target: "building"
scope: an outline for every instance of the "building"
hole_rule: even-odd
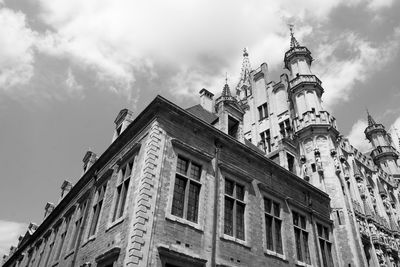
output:
[[[251,69],[248,52],[244,49],[241,76],[233,95],[227,83],[218,99],[206,89],[200,90],[200,104],[184,110],[158,95],[135,119],[128,109],[121,110],[116,119],[112,143],[99,158],[91,150],[84,155],[82,176],[74,186],[66,180],[62,185],[61,196],[57,205],[46,203],[44,221],[39,226],[31,223],[25,235],[20,237],[18,246],[10,249],[9,256],[4,259],[4,267],[13,266],[161,266],[165,267],[206,266],[399,266],[400,231],[399,224],[398,153],[383,125],[375,122],[369,114],[365,134],[375,148],[369,154],[362,154],[340,135],[333,116],[321,106],[321,98],[324,91],[321,81],[311,72],[312,52],[299,44],[291,31],[290,49],[284,54],[284,62],[287,73],[281,75],[279,82],[270,82],[266,63],[256,70]]]

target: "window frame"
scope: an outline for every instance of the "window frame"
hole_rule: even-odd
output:
[[[87,207],[88,204],[89,206],[89,199],[85,198],[80,202],[76,204],[77,208],[76,209],[76,213],[72,214],[71,220],[73,216],[74,218],[72,231],[69,237],[67,248],[67,255],[70,255],[73,251],[74,253],[79,238],[79,234],[81,230],[82,224],[84,223],[84,219]]]
[[[265,119],[269,118],[269,110],[268,103],[266,102],[262,104],[257,107],[258,113],[258,120],[261,121]]]
[[[282,233],[282,229],[284,229],[286,225],[285,222],[285,215],[283,211],[283,206],[284,206],[283,202],[275,197],[262,193],[262,209],[263,231],[263,238],[264,252],[269,255],[275,256],[280,258],[286,260],[285,251],[286,250],[285,245],[285,237]],[[266,216],[272,217],[272,225],[273,250],[268,249],[267,236],[267,227]],[[276,245],[275,221],[275,220],[279,220],[281,222],[280,233],[281,249],[282,253],[277,252]],[[271,210],[268,214],[267,210],[266,212],[265,201],[267,198],[271,203]],[[274,215],[274,203],[279,204],[279,216]]]
[[[332,230],[331,226],[327,225],[327,224],[320,221],[316,221],[315,223],[316,231],[317,236],[316,236],[318,243],[318,255],[320,259],[320,261],[323,267],[333,267],[335,266],[334,257],[334,247],[332,239]],[[325,244],[325,248],[327,248],[327,244],[331,245],[330,246],[330,259],[326,258],[325,259],[331,262],[327,262],[327,265],[324,265],[324,259],[321,246],[321,241]],[[328,237],[326,240],[326,236],[320,236],[319,226],[326,229],[323,229],[323,232],[327,231]],[[325,255],[327,255],[326,252],[325,250]]]
[[[62,227],[61,224],[58,231],[61,232],[57,241],[57,243],[56,247],[53,248],[57,249],[53,252],[55,252],[53,262],[53,264],[57,262],[61,259],[61,257],[63,254],[64,248],[66,241],[68,232],[72,218],[73,214],[68,214],[63,218]]]
[[[128,200],[133,182],[132,182],[137,165],[137,153],[134,154],[126,158],[123,162],[117,163],[115,169],[116,175],[111,175],[115,180],[113,192],[113,199],[110,211],[109,221],[108,225],[108,229],[119,223],[125,219],[127,211],[128,204],[127,206],[127,200]],[[126,172],[126,168],[124,174],[122,178],[122,170],[127,167],[131,162],[132,164],[129,177],[125,176]],[[124,201],[123,207],[121,207],[122,193],[124,191]],[[122,192],[118,193],[118,188],[121,187],[121,191]],[[119,210],[119,214],[120,212],[119,218],[117,215]],[[125,183],[127,184],[125,189]]]
[[[85,243],[90,240],[94,239],[97,235],[100,223],[100,219],[102,218],[102,214],[104,209],[104,200],[105,202],[108,186],[108,180],[107,180],[97,187],[93,201],[91,203],[91,207],[90,211],[88,215],[89,216],[89,220],[87,221],[87,225],[85,235]],[[91,234],[93,220],[95,215],[94,212],[94,208],[96,205],[97,219],[97,220],[95,228],[93,234]],[[99,200],[99,190],[103,190],[101,189],[105,190],[103,192],[102,198],[103,199]],[[99,210],[98,211],[99,202],[101,202],[101,205]]]
[[[296,259],[297,263],[296,264],[303,266],[312,266],[312,260],[310,248],[310,243],[308,242],[314,238],[310,229],[310,223],[307,215],[300,211],[296,209],[291,209],[291,225],[293,230],[294,244]],[[300,240],[301,260],[298,258],[300,258],[297,251],[297,246],[296,229],[300,231]],[[306,256],[305,252],[306,252],[304,245],[304,234],[308,235],[307,236],[307,251],[309,262],[304,257]],[[294,214],[297,214],[299,217],[299,225],[295,225],[294,222]],[[305,218],[304,219],[305,227],[304,225],[304,229],[301,224],[302,224],[301,217]]]
[[[195,229],[200,231],[204,231],[204,197],[206,189],[207,171],[207,167],[213,157],[200,150],[195,149],[188,145],[178,140],[174,139],[172,141],[174,152],[174,158],[170,161],[174,161],[171,165],[171,173],[168,182],[170,184],[169,189],[169,194],[168,198],[165,212],[165,216],[166,220],[174,222],[178,222],[189,226]],[[198,182],[200,186],[200,189],[198,201],[198,211],[197,216],[198,218],[197,223],[193,222],[182,217],[177,216],[172,213],[173,198],[175,185],[175,181],[177,174],[177,164],[179,156],[193,162],[201,167],[200,178]]]

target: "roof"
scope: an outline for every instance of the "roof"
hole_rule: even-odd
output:
[[[196,105],[186,109],[186,111],[187,111],[200,119],[210,124],[212,124],[218,117],[214,114],[210,112],[205,109],[199,104],[197,105]]]

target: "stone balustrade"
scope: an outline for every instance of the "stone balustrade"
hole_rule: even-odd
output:
[[[293,123],[295,132],[299,131],[306,127],[310,125],[328,125],[336,129],[336,121],[334,117],[329,114],[329,112],[325,111],[315,112],[317,111],[307,111],[302,114],[302,117],[298,117],[294,118]]]

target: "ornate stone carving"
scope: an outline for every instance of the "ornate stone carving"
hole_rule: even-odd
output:
[[[376,248],[376,253],[378,260],[379,265],[383,267],[384,266],[386,266],[386,262],[383,251],[379,248]]]
[[[383,196],[383,204],[385,208],[386,213],[389,215],[391,214],[391,204],[388,198],[389,197]]]
[[[304,155],[303,154],[300,158],[300,161],[302,165],[301,166],[301,173],[303,178],[307,181],[309,181],[310,180],[307,163],[306,164],[306,159]]]
[[[364,199],[366,198],[366,187],[362,181],[363,180],[359,181],[361,180],[357,180],[357,185],[361,198]]]

